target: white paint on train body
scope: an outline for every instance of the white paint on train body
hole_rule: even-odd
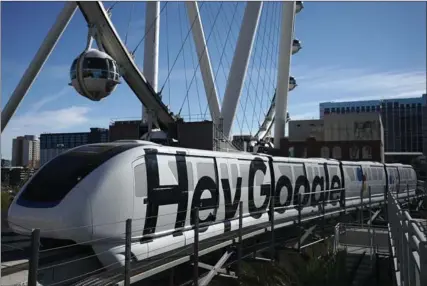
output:
[[[298,194],[301,194],[302,214],[320,212],[319,205],[324,204],[327,211],[369,203],[369,186],[372,194],[371,203],[376,204],[384,202],[384,186],[405,196],[407,184],[412,195],[416,190],[416,175],[411,166],[398,164],[384,164],[372,162],[349,162],[326,159],[309,159],[274,157],[265,155],[244,153],[227,153],[168,147],[145,141],[124,141],[80,146],[58,156],[43,166],[27,183],[15,198],[9,210],[9,219],[12,229],[17,233],[28,234],[29,229],[40,228],[42,237],[71,240],[82,243],[103,237],[102,243],[90,243],[104,266],[123,261],[125,220],[132,217],[132,254],[139,260],[154,256],[193,243],[194,239],[194,208],[199,207],[200,234],[198,239],[203,240],[238,229],[239,202],[243,202],[243,227],[270,221],[269,208],[274,203],[274,220],[294,220],[297,215]]]

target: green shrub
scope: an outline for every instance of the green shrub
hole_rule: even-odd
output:
[[[8,210],[9,207],[11,203],[13,198],[9,193],[1,191],[1,210],[4,211]]]
[[[328,286],[343,286],[348,284],[348,274],[346,268],[346,251],[341,251],[334,254],[330,251],[326,254],[319,256],[318,251],[311,251],[301,254],[293,250],[288,250],[278,252],[278,261],[271,263],[259,261],[242,262],[242,278],[240,286],[250,286],[254,285],[263,286]]]

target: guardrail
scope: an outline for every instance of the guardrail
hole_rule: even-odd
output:
[[[322,240],[326,240],[325,225],[327,217],[344,215],[353,210],[364,208],[370,209],[379,203],[374,201],[377,196],[371,195],[370,188],[368,188],[368,198],[361,192],[360,197],[354,197],[323,200],[315,211],[311,213],[303,212],[307,204],[302,203],[302,194],[299,194],[296,204],[285,206],[270,208],[262,212],[269,212],[269,221],[255,226],[243,227],[242,221],[247,215],[240,214],[235,220],[239,222],[239,228],[225,237],[219,236],[205,241],[204,237],[199,237],[199,228],[210,226],[198,221],[198,209],[193,213],[195,222],[198,222],[194,226],[195,238],[196,242],[176,250],[182,252],[181,257],[175,258],[171,256],[173,260],[168,264],[174,263],[178,265],[184,261],[193,261],[194,269],[194,281],[198,275],[198,257],[208,253],[212,247],[212,242],[216,246],[233,244],[236,248],[238,265],[241,259],[241,249],[242,241],[259,233],[269,233],[266,238],[269,242],[267,248],[270,248],[271,259],[274,260],[274,246],[279,239],[275,234],[275,230],[289,225],[300,226],[307,221],[320,220],[320,224],[322,229]],[[154,270],[150,272],[148,266],[157,267],[153,263],[165,259],[165,255],[153,256],[146,262],[142,260],[137,263],[132,263],[132,254],[130,253],[131,233],[140,231],[132,228],[132,222],[139,219],[130,219],[126,221],[126,235],[123,236],[123,243],[125,246],[125,252],[124,267],[117,268],[108,270],[108,275],[101,274],[99,271],[106,270],[106,267],[99,268],[74,278],[70,277],[60,282],[73,281],[78,278],[85,280],[85,278],[93,274],[101,279],[107,279],[111,278],[117,282],[121,280],[121,285],[128,285],[136,279],[131,278],[137,274],[139,268],[144,268],[144,277],[150,277],[148,272],[155,274]],[[54,249],[40,251],[40,230],[32,230],[31,248],[32,252],[29,258],[28,285],[36,285],[37,278],[37,274],[48,269],[57,267],[59,265],[50,265],[40,268],[39,262],[39,252],[54,251]],[[293,208],[297,210],[297,214],[291,217],[275,218],[275,211]],[[298,241],[295,247],[299,251],[304,247],[301,241],[303,236],[302,229],[298,228]],[[82,263],[83,257],[75,260],[60,262],[59,266],[68,265],[75,262]],[[275,200],[281,198],[273,196],[271,205],[274,205]],[[97,256],[94,254],[87,257],[88,259]],[[322,191],[310,193],[310,195],[317,193],[322,193]],[[69,246],[59,247],[62,249],[74,246]],[[399,198],[404,201],[404,196]],[[242,205],[238,211],[242,210]],[[370,228],[369,224],[365,226]],[[369,200],[368,204],[365,200]],[[57,282],[51,285],[58,284]]]
[[[422,231],[418,222],[412,218],[408,211],[402,210],[397,199],[394,194],[389,193],[387,200],[388,202],[388,208],[390,251],[392,255],[395,274],[396,284],[400,286],[419,285],[427,285],[427,237]]]

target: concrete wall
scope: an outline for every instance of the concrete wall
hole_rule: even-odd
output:
[[[323,127],[324,123],[320,118],[316,120],[293,120],[289,121],[289,139],[296,141],[304,141],[309,137],[313,137],[317,140],[321,141],[324,140],[324,131]]]
[[[384,153],[381,152],[382,148],[382,143],[380,140],[362,141],[318,141],[313,138],[309,138],[304,141],[289,141],[287,137],[281,140],[280,151],[280,156],[289,156],[292,152],[292,157],[307,158],[319,157],[326,158],[332,158],[341,160],[358,161],[371,161],[384,162]]]
[[[423,107],[422,118],[422,129],[423,147],[423,153],[426,157],[427,155],[427,94],[424,94],[423,97],[425,104]]]
[[[143,135],[141,134],[140,133],[140,129],[141,121],[130,121],[126,122],[115,122],[111,125],[109,127],[109,138],[110,142],[112,142],[118,140],[130,139],[134,140],[141,139],[139,138]]]
[[[178,123],[177,126],[178,141],[180,147],[189,148],[208,150],[214,150],[214,132],[213,123],[210,121],[204,121],[200,122],[186,122]]]
[[[324,116],[324,141],[362,141],[381,140],[383,136],[383,131],[380,114],[376,113],[358,113],[354,114],[331,114]]]

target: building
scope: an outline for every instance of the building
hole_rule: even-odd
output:
[[[26,135],[24,136],[20,136],[14,139],[12,143],[12,166],[17,166],[29,168],[38,168],[40,163],[40,143],[36,136],[32,135]]]
[[[1,167],[10,167],[11,165],[11,161],[6,159],[1,159]]]
[[[288,155],[298,157],[316,157],[331,158],[343,160],[363,160],[384,161],[383,127],[380,114],[374,112],[370,113],[348,114],[329,114],[322,119],[314,120],[295,120],[289,122],[289,137],[282,139],[280,148],[282,155]]]
[[[72,148],[82,145],[94,143],[109,142],[109,133],[108,129],[98,128],[90,128],[90,132],[64,133],[48,133],[40,135],[40,164],[42,165],[49,161],[60,154]]]
[[[22,186],[34,173],[34,169],[25,168],[20,166],[18,167],[2,167],[1,170],[1,181],[2,185],[7,186]]]
[[[422,132],[423,136],[422,140],[423,144],[423,153],[426,157],[427,155],[427,104],[425,104],[422,108],[422,115],[423,113],[422,122]],[[427,94],[424,94],[423,97],[426,102],[427,100]]]
[[[420,97],[414,98],[388,99],[384,100],[361,101],[349,102],[327,102],[319,104],[320,114],[320,119],[326,115],[331,114],[366,113],[380,113],[384,129],[384,136],[385,152],[420,152],[427,153],[427,95],[425,94]]]
[[[324,141],[324,131],[323,133],[324,121],[321,119],[311,119],[309,120],[293,120],[289,121],[289,139],[293,141],[305,141],[307,138],[312,137],[319,141]]]
[[[115,121],[110,124],[109,129],[109,137],[111,142],[119,140],[123,140],[127,139],[132,140],[136,140],[140,139],[142,135],[148,131],[146,124],[143,124],[141,120],[125,120],[123,121]]]

